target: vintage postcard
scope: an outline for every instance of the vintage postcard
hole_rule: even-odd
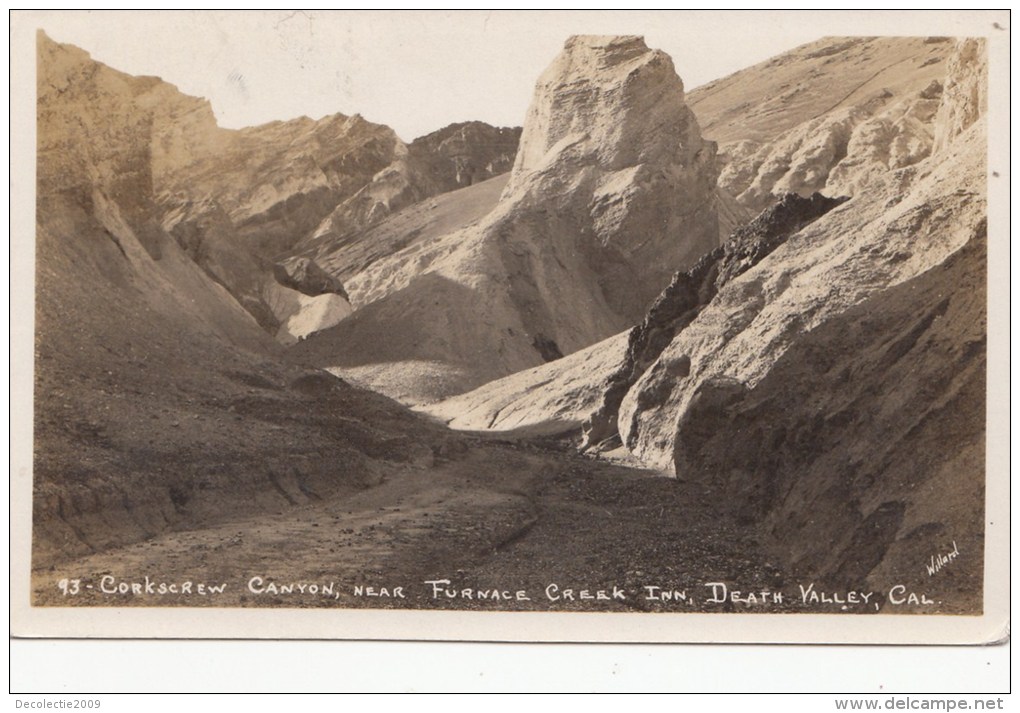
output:
[[[990,643],[1008,638],[1008,12],[71,12],[25,11],[12,14],[12,325],[12,633],[29,637],[438,639],[516,641]]]

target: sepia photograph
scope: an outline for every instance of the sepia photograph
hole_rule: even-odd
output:
[[[795,13],[235,12],[38,12],[18,14],[11,63],[24,66],[21,112],[30,136],[12,170],[15,305],[25,305],[21,389],[26,437],[12,451],[12,631],[23,636],[331,638],[565,641],[738,641],[990,643],[1008,637],[1008,301],[1008,150],[1007,87],[989,82],[1010,45],[1001,12],[826,14]]]

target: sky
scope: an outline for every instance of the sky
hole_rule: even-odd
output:
[[[96,59],[124,72],[159,76],[189,94],[209,98],[221,126],[235,128],[305,115],[315,118],[335,113],[359,113],[369,120],[390,125],[407,141],[456,121],[481,120],[496,125],[521,125],[537,78],[572,34],[643,34],[648,44],[670,53],[680,75],[691,88],[817,37],[813,31],[771,33],[768,42],[740,42],[724,51],[701,26],[718,23],[707,16],[696,23],[679,14],[650,13],[333,12],[158,13],[138,12],[45,13],[37,22],[54,40],[79,45]]]
[[[208,98],[221,126],[235,128],[304,116],[316,118],[336,113],[363,115],[367,120],[392,126],[405,142],[457,121],[478,120],[501,126],[521,125],[537,78],[572,34],[642,34],[650,47],[667,51],[688,90],[828,34],[888,34],[891,18],[870,13],[822,13],[707,11],[562,12],[474,11],[318,11],[303,12],[109,11],[78,12],[33,11],[14,13],[11,33],[29,36],[39,27],[55,40],[77,45],[111,67],[131,74],[159,76],[188,94]],[[925,16],[919,16],[904,26],[926,35]],[[932,28],[945,34],[946,20],[943,15]]]

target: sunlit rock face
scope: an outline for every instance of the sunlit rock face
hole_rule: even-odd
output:
[[[512,173],[496,207],[476,224],[412,245],[382,259],[345,283],[359,310],[340,325],[304,342],[298,350],[328,366],[365,368],[373,364],[390,364],[429,381],[417,395],[402,382],[394,393],[415,401],[434,400],[580,350],[637,322],[676,269],[684,269],[718,245],[715,145],[702,139],[695,118],[684,102],[683,85],[667,55],[648,48],[640,37],[571,37],[537,83]],[[388,368],[370,370],[377,386],[385,390]]]

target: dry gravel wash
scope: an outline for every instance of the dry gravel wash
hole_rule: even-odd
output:
[[[763,556],[756,531],[703,504],[711,499],[684,481],[582,458],[551,443],[477,442],[462,458],[445,462],[430,471],[396,468],[382,484],[346,499],[315,503],[205,528],[163,534],[149,540],[34,572],[34,604],[46,606],[164,606],[595,611],[824,612],[889,610],[879,591],[864,605],[804,604],[798,586],[812,581],[783,575]],[[727,582],[727,603],[714,602],[708,582]],[[894,608],[898,613],[947,611],[937,604]],[[445,585],[427,582],[448,579],[457,596],[448,598]],[[784,592],[782,603],[760,592]],[[209,588],[225,586],[220,594]]]

